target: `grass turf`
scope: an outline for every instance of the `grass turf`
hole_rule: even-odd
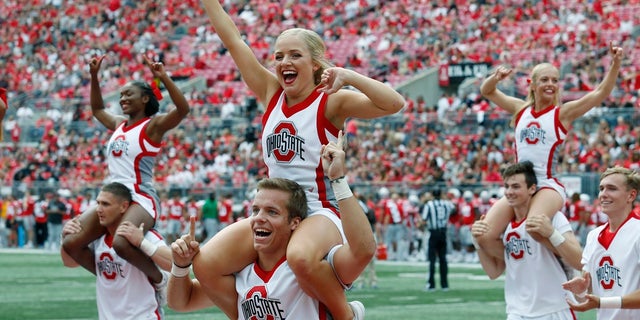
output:
[[[376,266],[378,279],[378,288],[354,289],[348,292],[348,300],[361,300],[366,308],[366,319],[422,319],[473,320],[506,319],[502,280],[489,281],[477,265],[452,265],[450,269],[450,291],[446,291],[424,292],[427,263],[398,263],[379,261]],[[81,268],[71,269],[63,267],[58,255],[35,250],[5,250],[0,253],[0,318],[8,320],[13,319],[97,319],[97,312],[95,300],[95,279],[90,273]],[[224,315],[216,309],[208,309],[190,313],[179,313],[166,308],[166,319],[225,319]],[[595,312],[577,313],[578,319],[585,320],[595,319]]]

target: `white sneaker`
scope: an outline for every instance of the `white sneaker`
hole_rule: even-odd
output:
[[[162,279],[161,282],[153,284],[156,291],[156,298],[160,306],[165,306],[167,303],[167,288],[170,275],[170,273],[166,271],[162,270],[160,270],[162,275]]]
[[[364,320],[365,316],[365,308],[363,304],[359,301],[351,301],[353,302],[349,302],[349,304],[354,314],[354,320]]]

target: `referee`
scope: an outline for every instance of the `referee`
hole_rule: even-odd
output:
[[[457,210],[456,207],[450,200],[442,198],[442,193],[440,189],[436,189],[432,192],[433,199],[425,203],[422,209],[422,217],[425,222],[430,234],[428,245],[429,275],[427,287],[427,291],[435,291],[435,271],[436,255],[439,260],[440,282],[443,291],[448,291],[448,267],[446,258],[447,246],[446,233],[447,235],[447,224],[450,216]]]

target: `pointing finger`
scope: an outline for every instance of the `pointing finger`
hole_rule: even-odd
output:
[[[144,231],[144,223],[141,223],[139,227],[140,230],[143,231]]]
[[[196,218],[195,216],[191,216],[190,219],[190,227],[189,234],[191,238],[191,239],[195,239],[195,232],[196,222]]]
[[[341,129],[338,134],[337,144],[340,149],[344,150],[345,145],[343,132]]]
[[[145,64],[149,66],[153,65],[152,64],[152,62],[149,58],[146,53],[144,54],[143,55],[143,59]]]

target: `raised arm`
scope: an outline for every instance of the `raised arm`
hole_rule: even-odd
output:
[[[499,66],[494,73],[484,80],[480,89],[482,96],[494,103],[499,107],[512,114],[516,112],[524,105],[525,101],[514,97],[508,96],[497,88],[497,84],[511,74],[512,70],[502,66]]]
[[[127,119],[123,116],[119,116],[109,113],[105,108],[98,77],[98,73],[100,70],[101,64],[105,57],[105,55],[92,58],[89,64],[90,74],[91,79],[90,84],[90,103],[93,116],[109,130],[115,130],[118,124]]]
[[[260,63],[251,49],[243,40],[238,29],[231,18],[225,11],[218,0],[202,0],[204,7],[215,30],[235,62],[239,70],[244,81],[262,103],[268,103],[267,99],[279,88],[278,78]]]
[[[346,144],[340,130],[337,142],[332,142],[322,147],[323,166],[329,179],[331,179],[331,185],[337,200],[341,214],[341,221],[347,242],[336,251],[333,260],[335,273],[343,283],[351,283],[356,280],[375,254],[376,244],[369,222],[356,197],[354,197],[346,181],[347,168],[345,162],[345,153],[343,149]]]
[[[329,99],[330,105],[335,103],[336,107],[329,110],[328,116],[330,119],[337,118],[333,123],[339,123],[341,128],[345,118],[352,117],[367,119],[371,119],[393,114],[401,110],[405,104],[405,100],[403,96],[390,86],[379,81],[360,74],[355,71],[342,68],[333,67],[324,70],[318,90],[332,95]],[[360,92],[350,90],[338,90],[345,86],[352,86]]]
[[[616,84],[624,52],[622,48],[613,46],[613,43],[610,43],[609,50],[610,54],[613,56],[610,68],[603,80],[594,90],[588,93],[580,99],[565,103],[560,110],[559,119],[566,128],[576,119],[583,115],[594,107],[599,106],[611,93]]]
[[[149,68],[155,79],[159,79],[163,83],[176,107],[164,114],[160,114],[154,117],[150,123],[146,131],[147,135],[154,141],[160,142],[164,134],[168,131],[174,128],[187,116],[190,111],[189,104],[181,91],[166,72],[164,65],[160,62],[152,62],[145,53],[143,56],[144,62]]]

